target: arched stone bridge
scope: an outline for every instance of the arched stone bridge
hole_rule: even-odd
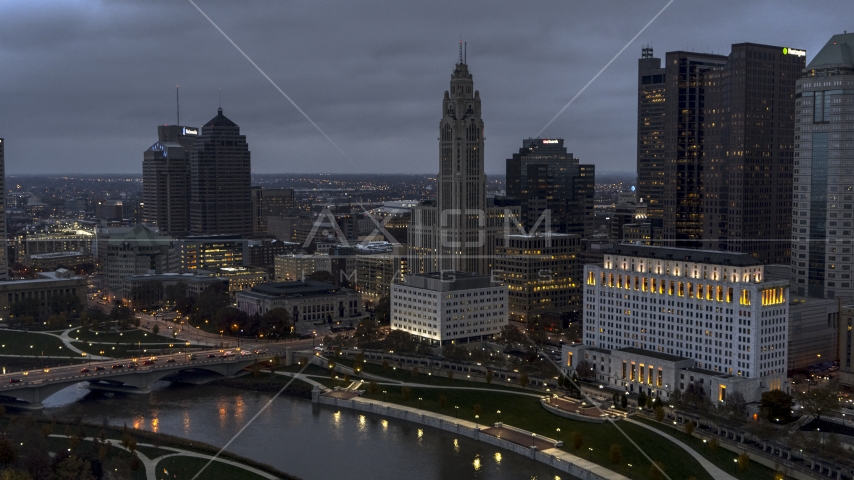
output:
[[[209,352],[196,352],[196,360],[191,360],[188,354],[159,356],[155,364],[133,368],[126,368],[133,359],[122,359],[94,362],[89,366],[83,364],[51,368],[47,371],[37,370],[31,371],[24,375],[20,373],[0,375],[0,404],[33,409],[43,408],[42,402],[47,398],[65,388],[84,381],[89,382],[92,389],[133,393],[148,393],[152,384],[157,381],[169,376],[190,371],[204,371],[227,377],[235,376],[253,364],[270,360],[274,356],[267,354],[246,356],[240,355],[223,358],[217,350]],[[124,368],[112,369],[113,364],[122,364]],[[102,371],[95,371],[97,366],[105,367]],[[214,358],[207,358],[208,354],[218,355]],[[85,368],[89,368],[90,372],[81,372]],[[21,381],[12,383],[13,378]],[[170,359],[176,360],[169,364]]]

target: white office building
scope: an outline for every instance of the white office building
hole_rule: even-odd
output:
[[[762,391],[785,388],[787,365],[789,286],[786,280],[765,280],[763,265],[747,254],[620,244],[604,256],[603,266],[589,265],[585,266],[583,345],[603,350],[612,356],[614,351],[628,351],[639,357],[668,355],[675,368],[684,368],[683,359],[690,359],[690,369],[695,371],[697,378],[756,379],[760,381],[727,381],[731,388],[740,388],[747,399],[756,398],[755,389]],[[627,361],[628,374],[623,373],[623,358],[617,373],[611,365],[611,383],[623,384],[627,390],[644,375],[631,375],[633,364],[650,364],[650,359]],[[668,391],[688,384],[674,373]],[[566,357],[564,366],[569,367],[570,360]],[[602,376],[604,365],[597,369]],[[565,356],[572,348],[565,348]]]
[[[391,329],[406,331],[425,342],[435,346],[491,340],[508,323],[507,308],[507,287],[499,285],[489,276],[452,271],[431,273],[407,275],[404,281],[399,281],[391,285]]]

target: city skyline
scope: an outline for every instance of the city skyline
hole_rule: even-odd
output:
[[[502,7],[493,12],[466,5],[449,21],[442,5],[423,6],[418,16],[406,7],[367,4],[354,11],[322,5],[303,12],[251,7],[237,13],[222,4],[198,4],[346,153],[346,158],[315,130],[190,4],[62,6],[45,13],[21,3],[5,4],[0,10],[20,20],[0,35],[5,46],[0,51],[12,74],[1,81],[8,95],[0,122],[7,145],[10,175],[45,173],[138,173],[140,152],[150,145],[150,125],[176,123],[175,84],[181,84],[181,124],[199,126],[218,104],[221,89],[223,106],[252,142],[254,173],[396,172],[403,173],[434,173],[435,93],[448,81],[443,67],[455,58],[460,32],[469,50],[468,62],[479,74],[482,95],[490,100],[483,117],[490,128],[486,133],[485,173],[503,173],[504,160],[517,149],[519,138],[533,137],[664,4],[625,7],[617,18],[607,4],[574,9],[558,4],[536,8]],[[673,3],[541,136],[565,138],[570,153],[601,171],[633,171],[636,145],[636,63],[643,45],[651,44],[659,57],[673,49],[726,54],[731,44],[745,41],[805,48],[808,62],[826,40],[819,30],[840,33],[846,28],[834,4],[824,4],[799,14],[763,4],[716,6]],[[160,22],[138,27],[140,15]],[[746,29],[747,21],[767,27]],[[99,144],[95,152],[85,145]],[[348,20],[359,17],[358,27]]]

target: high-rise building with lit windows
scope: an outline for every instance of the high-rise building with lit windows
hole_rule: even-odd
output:
[[[765,280],[763,265],[750,255],[690,249],[665,248],[636,245],[620,245],[604,255],[603,265],[585,265],[583,346],[609,351],[628,351],[637,356],[665,356],[689,360],[687,368],[695,370],[694,376],[715,378],[732,388],[741,388],[746,398],[755,398],[756,390],[783,389],[786,381],[789,307],[789,289],[787,280]],[[610,383],[628,387],[633,381],[613,372]],[[753,379],[748,382],[731,382],[731,378]],[[675,388],[686,389],[684,380],[681,387],[671,385],[670,392]]]
[[[171,235],[186,235],[189,231],[189,214],[190,180],[189,157],[195,140],[199,133],[199,128],[174,125],[159,125],[158,130],[158,141],[144,152],[143,169],[143,222],[157,226],[160,231],[167,232]]]
[[[852,250],[854,246],[854,187],[854,34],[839,34],[832,37],[805,68],[796,86],[796,105],[797,111],[795,127],[794,186],[792,204],[792,256],[793,288],[797,295],[841,299],[845,301],[854,300],[854,254]],[[800,54],[795,49],[789,49],[789,54]]]
[[[566,314],[581,310],[581,275],[583,268],[579,258],[581,247],[580,235],[554,234],[528,234],[526,235],[509,235],[499,238],[495,264],[495,273],[508,288],[509,315],[510,319],[524,322],[543,314]]]
[[[647,204],[652,218],[661,218],[663,214],[663,196],[665,180],[664,167],[665,75],[665,70],[661,65],[661,58],[655,58],[651,47],[644,47],[638,65],[638,114],[637,137],[637,188],[638,198],[641,203]]]

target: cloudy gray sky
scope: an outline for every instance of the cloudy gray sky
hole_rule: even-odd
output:
[[[504,160],[521,146],[521,139],[535,135],[570,98],[666,4],[666,0],[639,2],[498,1],[358,2],[241,0],[237,1],[197,0],[198,5],[352,158],[352,162],[335,149],[186,0],[60,1],[4,0],[0,5],[0,137],[6,138],[6,169],[9,174],[56,173],[141,173],[142,152],[156,140],[156,124],[175,124],[175,84],[181,85],[181,123],[199,126],[215,115],[221,88],[224,113],[239,125],[249,141],[255,173],[372,172],[433,173],[438,169],[437,131],[442,97],[455,63],[460,34],[468,45],[468,63],[482,97],[486,139],[486,172],[503,174]],[[652,44],[658,57],[671,49],[728,53],[732,43],[753,42],[807,49],[809,61],[831,35],[853,27],[849,2],[715,1],[676,0],[543,135],[564,137],[572,152],[601,171],[635,169],[636,67],[642,45]]]

